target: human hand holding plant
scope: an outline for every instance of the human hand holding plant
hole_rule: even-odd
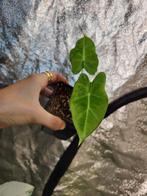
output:
[[[49,97],[51,94],[47,88],[48,84],[48,77],[44,74],[35,74],[28,78],[18,82],[4,89],[0,90],[0,128],[9,126],[17,124],[28,124],[33,123],[45,125],[51,129],[56,130],[65,128],[65,123],[60,118],[44,110],[39,103],[39,97],[41,92],[44,96],[47,92]],[[105,84],[106,78],[105,73],[102,72],[97,75],[91,83],[86,73],[81,73],[79,78],[75,84],[70,100],[70,110],[72,114],[72,120],[77,132],[80,139],[79,143],[82,143],[98,126],[103,119],[107,109],[108,103],[108,99],[107,95],[105,91]],[[72,70],[75,75],[85,69],[88,73],[92,75],[96,73],[98,65],[98,60],[95,46],[92,40],[86,36],[77,41],[75,48],[71,50],[70,55],[70,59],[72,66]],[[58,73],[54,73],[54,78],[52,82],[56,83],[61,82],[67,83],[66,79],[62,75]],[[62,103],[60,104],[64,106],[64,102]]]
[[[49,113],[41,106],[39,100],[40,94],[48,96],[49,96],[53,93],[47,88],[48,82],[48,78],[46,74],[42,73],[43,74],[34,74],[27,78],[23,80],[17,81],[16,83],[5,88],[0,90],[0,128],[8,127],[13,125],[32,124],[41,124],[53,130],[57,130],[62,129],[66,126],[65,125],[64,121],[60,119],[60,118]],[[65,77],[64,77],[60,74],[54,71],[52,81],[50,81],[50,83],[62,81],[62,82],[67,83],[67,81]]]

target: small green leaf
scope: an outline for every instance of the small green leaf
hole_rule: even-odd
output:
[[[94,82],[90,82],[86,74],[81,74],[78,80],[75,84],[73,92],[70,101],[70,108],[72,115],[73,122],[77,131],[78,135],[80,139],[79,143],[80,143],[96,129],[103,119],[105,115],[108,105],[108,99],[107,95],[105,91],[105,84],[106,78],[105,73],[102,72],[97,75],[93,81]]]
[[[96,53],[96,49],[94,44],[92,40],[86,36],[84,36],[84,37],[78,40],[76,44],[75,48],[72,49],[70,53],[70,61],[72,65],[72,72],[75,74],[79,73],[83,68],[90,74],[95,74],[95,73],[97,70],[98,62],[98,58]]]

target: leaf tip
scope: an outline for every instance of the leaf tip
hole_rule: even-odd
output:
[[[79,141],[78,146],[80,146],[83,142],[84,140],[81,138],[79,138]]]

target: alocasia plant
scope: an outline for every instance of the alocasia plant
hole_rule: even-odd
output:
[[[108,98],[107,94],[105,90],[105,86],[106,78],[105,73],[101,72],[95,76],[95,77],[92,82],[90,82],[88,77],[85,73],[81,73],[79,77],[74,86],[73,92],[70,99],[70,110],[72,114],[72,119],[80,140],[79,139],[79,144],[83,142],[85,139],[87,137],[97,128],[103,119],[105,115],[108,105]],[[91,39],[84,35],[84,37],[78,40],[76,44],[75,48],[72,49],[70,53],[70,59],[72,66],[72,71],[75,75],[76,74],[80,72],[84,69],[90,74],[92,75],[96,73],[97,72],[98,62],[98,58],[96,53],[96,49],[95,45]]]

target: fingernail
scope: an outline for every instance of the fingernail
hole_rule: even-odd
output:
[[[63,122],[60,128],[60,130],[63,130],[64,129],[66,125],[65,126],[65,122]]]
[[[53,88],[49,88],[51,87],[45,89],[47,90],[45,91],[47,95],[49,95],[53,94],[53,90],[54,92]]]
[[[54,91],[53,87],[49,86],[46,88],[49,89],[52,93]]]

